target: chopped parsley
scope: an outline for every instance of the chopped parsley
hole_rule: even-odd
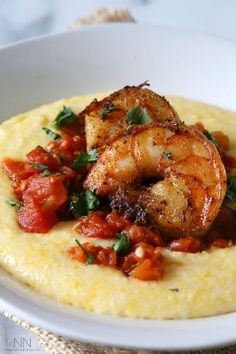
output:
[[[48,169],[46,170],[40,174],[41,177],[54,176],[59,176],[62,174],[60,172],[56,172],[54,173],[50,172]]]
[[[73,194],[71,197],[69,206],[69,210],[73,215],[76,219],[80,216],[84,216],[88,215],[90,211],[94,211],[97,210],[100,204],[100,201],[92,190],[88,190],[84,191],[79,194]]]
[[[63,162],[65,158],[65,157],[64,153],[60,153],[59,156],[60,162]]]
[[[72,111],[71,107],[68,107],[64,106],[63,108],[58,114],[54,120],[53,125],[56,129],[60,129],[63,126],[71,124],[76,122],[76,116],[74,112]]]
[[[17,208],[15,209],[17,213],[18,212],[20,211],[22,206],[21,202],[15,199],[9,199],[4,202],[8,205]]]
[[[173,292],[179,292],[179,288],[170,288],[169,290]]]
[[[148,124],[152,123],[153,120],[152,119],[149,115],[146,108],[143,109],[137,106],[129,110],[127,114],[128,119],[128,123],[129,125],[136,124]]]
[[[100,110],[102,118],[106,118],[109,113],[113,112],[118,110],[118,108],[114,107],[113,103],[112,102],[108,102],[103,108],[100,109],[102,110]]]
[[[209,133],[210,132],[206,130],[204,131],[203,132],[203,133],[208,139],[210,141],[214,144],[217,149],[219,145],[217,140],[216,139],[213,135]]]
[[[130,249],[130,244],[129,240],[126,235],[122,232],[120,233],[117,234],[117,235],[119,239],[113,244],[113,248],[115,252],[116,251],[118,255],[122,255],[128,253]]]
[[[42,128],[49,137],[50,138],[53,140],[57,140],[57,139],[61,138],[61,135],[58,134],[49,129],[49,128],[44,127]]]
[[[93,263],[94,261],[94,256],[87,251],[77,239],[75,240],[77,244],[83,251],[86,255],[87,257],[87,259],[85,263],[86,264],[88,265]]]
[[[170,160],[173,160],[173,156],[172,156],[171,152],[167,151],[164,151],[163,154],[163,156]]]
[[[29,166],[32,167],[33,167],[39,170],[43,170],[43,171],[40,175],[41,177],[52,176],[58,176],[62,174],[59,172],[50,172],[50,171],[47,165],[46,164],[34,163],[29,163]]]
[[[233,210],[236,210],[236,176],[228,176],[227,181],[227,187],[226,196],[224,202],[227,207]]]
[[[40,170],[48,170],[48,166],[46,164],[34,163],[29,162],[29,166],[32,167],[33,167]]]
[[[97,161],[98,157],[98,154],[96,149],[92,149],[94,150],[91,150],[87,153],[83,151],[81,151],[79,156],[75,159],[71,167],[74,169],[76,169],[83,166],[88,163]]]
[[[236,176],[229,176],[227,179],[227,187],[226,198],[230,201],[232,202],[236,200]]]

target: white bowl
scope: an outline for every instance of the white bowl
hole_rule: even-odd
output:
[[[138,84],[148,79],[152,84],[152,88],[157,91],[192,98],[236,110],[236,43],[193,32],[150,26],[121,24],[85,27],[80,30],[23,42],[0,50],[0,116],[2,121],[12,115],[60,98],[116,88],[129,84]],[[236,342],[236,313],[200,319],[167,321],[161,320],[138,320],[102,315],[97,315],[58,304],[35,293],[17,282],[2,271],[0,275],[0,306],[12,313],[34,324],[70,338],[117,346],[165,350],[181,350],[223,345]]]

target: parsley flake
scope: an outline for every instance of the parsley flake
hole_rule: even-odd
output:
[[[117,109],[119,108],[115,108],[112,102],[108,102],[103,108],[100,109],[102,110],[100,110],[102,118],[106,118],[109,113],[119,110]]]
[[[73,215],[76,219],[80,216],[84,216],[88,215],[90,211],[94,211],[97,210],[100,204],[100,201],[92,190],[88,190],[84,191],[79,194],[72,194],[69,206],[69,210]]]
[[[137,106],[138,107],[134,107],[128,111],[127,115],[128,119],[128,123],[129,125],[134,124],[149,124],[153,122],[152,118],[149,115],[146,108],[143,109]]]
[[[88,163],[97,161],[98,157],[98,154],[96,149],[92,149],[94,150],[91,150],[87,153],[83,151],[81,151],[79,156],[75,159],[71,167],[74,169],[76,169],[83,166]]]
[[[58,114],[54,120],[53,124],[56,129],[59,129],[63,126],[71,124],[76,122],[76,116],[74,112],[72,111],[71,107],[68,107],[64,106],[63,108]]]
[[[208,132],[210,131],[205,130],[204,132],[203,130],[203,134],[207,137],[208,140],[212,142],[215,146],[217,149],[219,145],[217,140],[216,139],[213,135]]]
[[[32,167],[33,167],[40,170],[48,170],[48,166],[46,164],[34,163],[29,162],[29,166]]]
[[[60,162],[63,162],[65,158],[65,157],[64,153],[60,153],[59,156]]]
[[[50,138],[53,140],[57,140],[57,139],[61,138],[61,135],[58,134],[49,129],[49,128],[44,127],[42,128],[49,137]]]
[[[236,176],[228,176],[227,181],[227,189],[226,196],[224,202],[227,207],[233,210],[236,210]]]
[[[179,292],[179,288],[170,288],[169,290],[173,292]]]
[[[128,253],[130,249],[130,244],[129,240],[126,235],[122,232],[120,233],[117,234],[117,235],[119,239],[113,244],[113,248],[115,252],[116,251],[118,255],[122,255]]]
[[[231,201],[235,201],[236,199],[236,176],[229,176],[227,179],[227,190],[226,195],[227,199],[229,199]]]
[[[16,212],[19,212],[20,211],[22,206],[21,202],[16,199],[8,199],[10,200],[6,200],[5,203],[10,206],[15,207],[16,207]]]
[[[77,239],[75,240],[77,244],[83,251],[86,255],[87,257],[87,259],[85,263],[86,264],[88,265],[93,263],[94,261],[94,256],[87,251]]]
[[[60,176],[61,174],[62,173],[58,172],[53,173],[51,172],[47,169],[39,175],[42,177],[53,176]]]
[[[171,152],[167,151],[164,151],[163,154],[163,156],[170,160],[173,160],[173,156],[172,156]]]

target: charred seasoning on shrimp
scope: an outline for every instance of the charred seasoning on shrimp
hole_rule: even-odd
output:
[[[46,233],[61,220],[77,220],[74,230],[78,232],[78,238],[66,251],[66,255],[73,260],[90,265],[110,266],[121,271],[127,276],[146,281],[158,281],[164,276],[165,261],[163,249],[175,252],[188,252],[195,253],[213,247],[230,247],[234,242],[236,190],[236,177],[231,173],[236,164],[236,160],[227,154],[229,143],[228,138],[221,132],[209,133],[202,124],[187,126],[181,122],[176,112],[166,99],[146,88],[147,82],[138,86],[128,86],[110,95],[99,102],[95,100],[77,116],[70,107],[63,107],[54,120],[53,130],[43,127],[44,131],[52,141],[45,147],[38,146],[27,154],[25,161],[16,161],[9,158],[3,161],[2,167],[13,183],[13,189],[16,198],[6,201],[8,205],[15,208],[19,225],[23,231],[33,233]],[[102,239],[109,245],[104,247],[97,243]],[[86,242],[79,242],[80,234],[87,238]]]
[[[129,209],[133,211],[135,207],[139,206],[141,210],[144,210],[154,226],[161,230],[170,237],[191,235],[196,236],[207,231],[218,213],[224,199],[226,191],[226,172],[219,153],[213,144],[201,133],[196,129],[174,122],[156,123],[150,125],[134,127],[129,135],[123,135],[114,140],[112,144],[105,149],[85,180],[84,187],[96,190],[97,196],[109,196],[111,200],[111,205],[129,216]],[[149,179],[157,181],[145,187],[140,184]],[[125,191],[127,196],[125,204],[120,196]]]

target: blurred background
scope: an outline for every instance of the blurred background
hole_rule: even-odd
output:
[[[68,28],[69,24],[79,17],[87,15],[99,7],[118,8],[128,8],[137,22],[144,23],[150,23],[198,30],[207,33],[236,40],[236,0],[0,0],[0,46],[22,39],[42,34],[60,32]]]

